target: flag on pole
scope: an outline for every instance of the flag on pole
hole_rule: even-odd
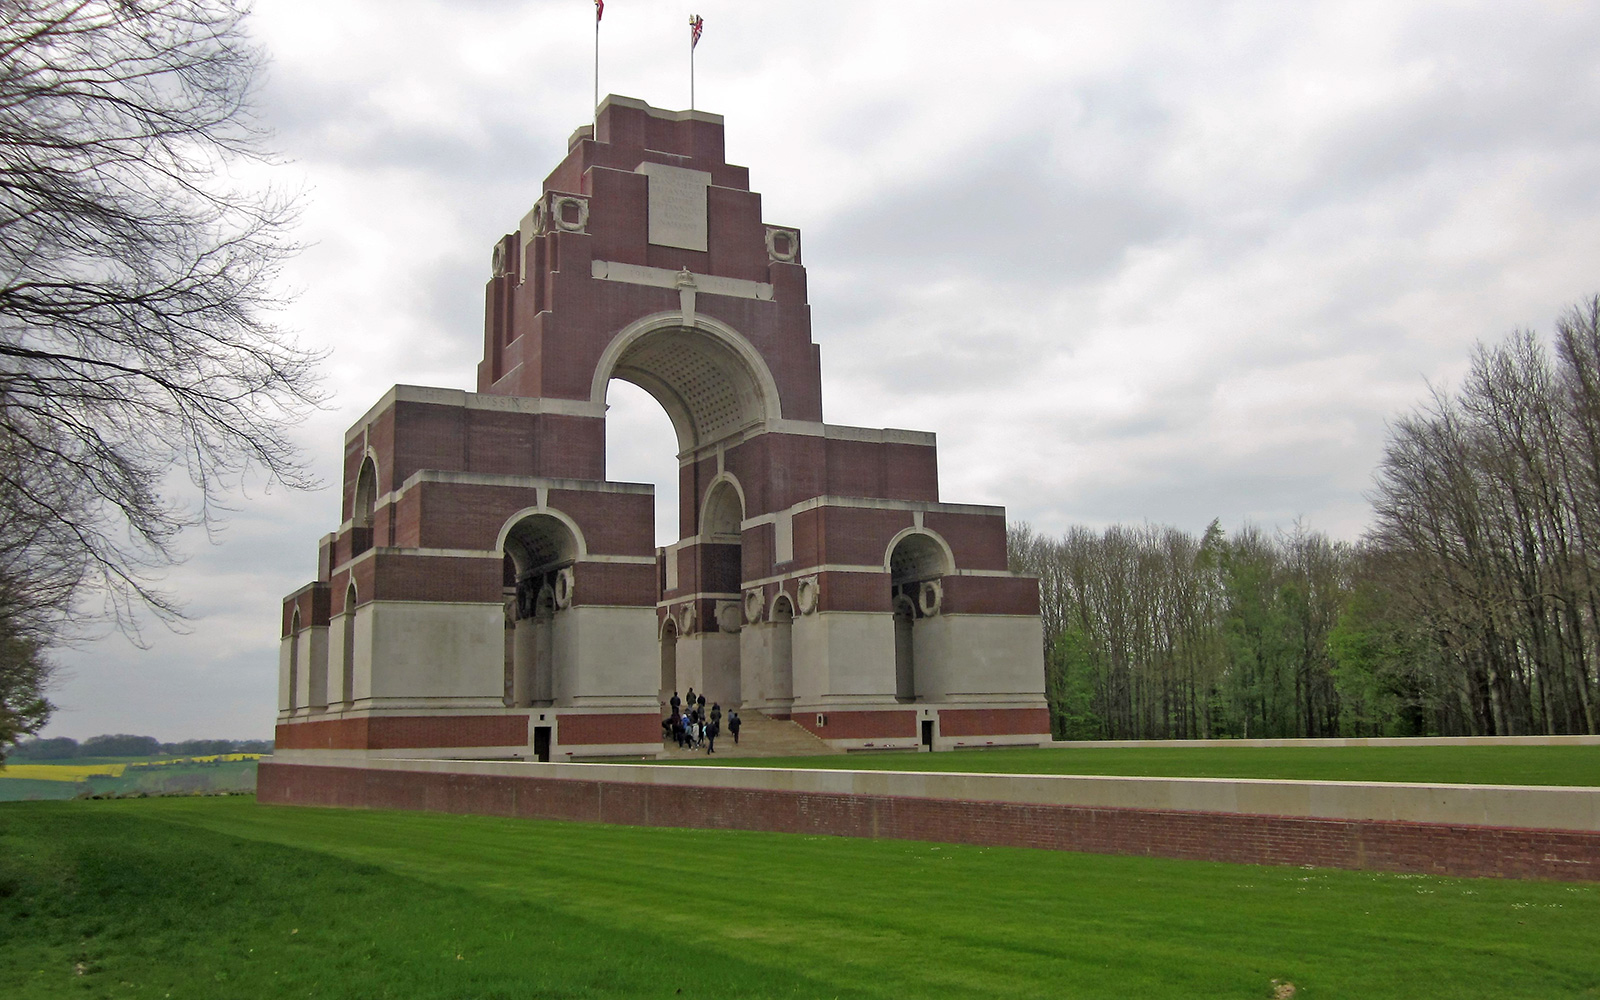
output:
[[[604,0],[594,0],[594,3],[596,11],[596,19],[597,23],[602,19],[604,4]]]
[[[703,18],[699,15],[692,15],[689,20],[689,24],[691,28],[691,49],[695,48],[700,40],[703,29]]]

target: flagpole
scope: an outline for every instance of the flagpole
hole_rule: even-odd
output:
[[[597,7],[597,14],[595,22],[594,82],[591,139],[597,141],[598,89],[600,18]]]
[[[692,112],[695,108],[694,52],[695,54],[695,45],[691,41],[691,94],[690,109]]]

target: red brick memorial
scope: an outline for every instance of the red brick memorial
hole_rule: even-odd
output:
[[[819,346],[812,341],[800,231],[766,223],[746,168],[725,163],[722,118],[702,112],[668,112],[613,96],[601,104],[595,126],[580,128],[519,227],[494,246],[477,391],[396,385],[346,433],[341,526],[320,542],[317,579],[283,601],[278,748],[386,751],[386,755],[560,760],[656,754],[665,700],[692,687],[723,706],[793,720],[838,748],[1036,744],[1048,740],[1037,581],[1007,572],[1004,509],[939,502],[935,438],[931,433],[839,426],[823,422]],[[658,399],[677,429],[680,487],[679,542],[655,547],[653,487],[606,479],[606,392],[612,378],[637,384]]]

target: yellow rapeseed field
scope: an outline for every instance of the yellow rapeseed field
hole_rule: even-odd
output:
[[[129,765],[136,768],[159,767],[178,764],[247,761],[257,760],[264,755],[252,753],[232,753],[203,756],[183,757],[145,762],[140,762]]]
[[[121,776],[127,765],[122,763],[77,765],[65,764],[10,764],[0,770],[0,778],[18,778],[55,781],[76,782],[92,776]]]

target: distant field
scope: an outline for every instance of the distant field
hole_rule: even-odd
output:
[[[1401,782],[1600,786],[1600,746],[1439,746],[1278,748],[1198,746],[1194,747],[1096,748],[1044,748],[969,750],[935,753],[858,753],[789,758],[705,758],[690,765],[903,770],[940,770],[978,772]]]
[[[0,771],[0,801],[71,798],[78,795],[103,794],[177,794],[227,791],[254,792],[257,755],[229,755],[189,758],[124,758],[96,763],[75,759],[58,763],[10,763]]]
[[[76,782],[95,775],[120,776],[128,766],[124,763],[100,764],[8,763],[0,773],[0,778]]]
[[[1293,982],[1296,998],[1531,998],[1600,996],[1600,886],[1434,878],[762,833],[600,826],[410,813],[263,807],[242,797],[4,804],[0,809],[0,973],[8,1000],[73,996],[181,997],[526,998],[540,997],[785,998],[1152,997],[1269,998],[1279,982]]]
[[[75,783],[37,779],[0,777],[0,802],[40,800],[57,800],[72,799],[77,795],[78,789]]]

